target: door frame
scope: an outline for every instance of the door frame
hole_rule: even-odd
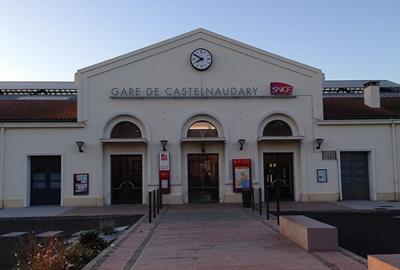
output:
[[[301,199],[300,194],[298,194],[298,191],[301,190],[301,186],[297,188],[298,183],[298,179],[301,179],[301,177],[298,177],[297,174],[299,168],[297,162],[298,156],[296,155],[296,151],[293,151],[280,150],[276,151],[262,151],[261,154],[262,167],[261,165],[262,171],[262,189],[264,192],[265,178],[264,180],[265,174],[264,176],[265,168],[264,155],[267,154],[292,154],[292,162],[293,178],[293,182],[294,196],[293,201],[300,201]]]
[[[187,153],[186,156],[186,177],[187,181],[186,185],[187,197],[187,202],[189,205],[189,165],[188,158],[189,160],[189,155],[217,155],[218,165],[218,200],[215,202],[211,202],[214,203],[221,203],[221,188],[220,184],[221,174],[221,168],[220,164],[221,162],[220,157],[221,155],[217,152],[204,153],[200,153],[196,152],[197,153]]]
[[[338,149],[336,154],[337,158],[338,178],[338,182],[339,196],[340,201],[343,201],[342,185],[341,170],[341,158],[340,153],[343,152],[367,152],[368,168],[369,184],[370,200],[377,200],[376,178],[375,154],[375,150],[373,149],[368,148],[364,149],[363,148],[355,149],[348,148],[344,148],[342,149]]]
[[[31,207],[31,200],[30,202],[31,196],[31,157],[40,156],[59,156],[61,160],[61,171],[60,169],[61,177],[60,198],[60,203],[59,207],[64,205],[63,198],[64,200],[64,154],[60,153],[25,153],[25,189],[24,204],[23,202],[24,207]]]
[[[108,205],[112,205],[112,178],[111,180],[112,174],[112,165],[111,156],[135,156],[133,155],[141,156],[142,164],[142,203],[143,205],[146,201],[145,195],[146,195],[144,183],[144,153],[142,152],[113,152],[108,154],[109,165],[108,166],[108,175],[109,183],[108,187],[109,191],[109,195],[107,199],[106,197],[107,203]],[[147,191],[147,186],[146,189]]]

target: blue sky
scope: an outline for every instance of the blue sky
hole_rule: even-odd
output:
[[[85,0],[39,0],[0,0],[0,81],[41,81],[73,80],[76,70],[143,47],[200,27],[238,40],[285,57],[322,69],[328,79],[388,79],[400,83],[400,0],[319,0],[239,1],[209,0],[185,1],[171,0],[159,1]]]

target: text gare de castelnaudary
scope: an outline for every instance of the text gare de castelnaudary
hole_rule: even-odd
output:
[[[111,97],[125,98],[129,98],[158,97],[225,97],[256,96],[257,96],[258,87],[219,87],[215,88],[186,87],[178,88],[174,87],[160,88],[118,88],[116,87],[111,89]]]

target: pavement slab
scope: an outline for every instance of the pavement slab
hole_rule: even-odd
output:
[[[58,236],[64,232],[62,231],[47,231],[36,235],[36,237],[40,237],[44,238],[49,237],[53,237]]]
[[[190,205],[168,206],[154,223],[148,224],[146,218],[142,219],[141,224],[129,232],[124,240],[104,261],[97,269],[136,269],[140,270],[157,269],[186,269],[206,270],[213,269],[244,269],[313,270],[363,270],[367,269],[364,265],[340,252],[308,252],[282,236],[271,224],[250,211],[233,204],[194,204]]]
[[[1,237],[18,237],[26,234],[29,232],[12,232],[8,233],[5,234],[1,235],[0,236]]]

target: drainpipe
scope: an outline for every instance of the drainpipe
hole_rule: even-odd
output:
[[[0,127],[0,175],[1,203],[1,208],[4,208],[4,194],[5,174],[5,129],[4,127]]]
[[[393,119],[392,121],[391,127],[392,141],[392,158],[393,162],[394,180],[395,199],[395,201],[398,201],[398,178],[397,161],[396,136],[396,127]]]

